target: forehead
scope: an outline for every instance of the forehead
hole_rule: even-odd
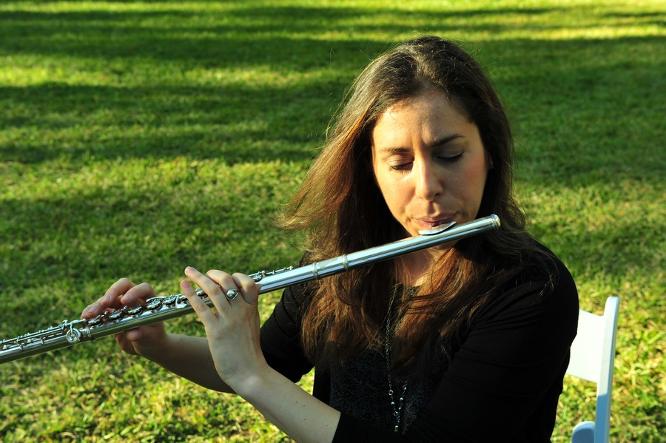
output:
[[[454,101],[450,100],[440,89],[429,88],[417,95],[398,102],[388,108],[379,116],[372,130],[372,144],[374,148],[395,147],[418,138],[424,143],[428,143],[454,133],[458,133],[462,135],[470,134],[476,131],[476,126]]]

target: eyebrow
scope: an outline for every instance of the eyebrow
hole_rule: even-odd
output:
[[[463,134],[449,134],[451,135],[446,135],[439,138],[434,141],[425,147],[431,148],[436,147],[443,146],[454,140],[458,138],[464,138]],[[382,148],[377,152],[385,154],[400,154],[402,153],[411,152],[411,148],[404,147],[398,146],[391,146]]]

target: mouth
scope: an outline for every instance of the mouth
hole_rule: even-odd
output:
[[[441,225],[448,224],[455,221],[454,218],[455,214],[451,214],[453,215],[448,215],[436,217],[429,217],[414,219],[417,225],[418,229],[423,229],[425,230],[434,229]]]

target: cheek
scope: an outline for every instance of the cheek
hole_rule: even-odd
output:
[[[404,184],[402,184],[398,181],[390,178],[384,177],[380,174],[378,177],[376,174],[376,179],[378,187],[389,210],[395,217],[401,213],[402,213],[409,200],[408,195],[409,193]]]
[[[468,186],[468,195],[480,202],[485,186],[487,175],[487,168],[484,160],[476,162],[466,170],[464,179]]]
[[[487,173],[487,169],[484,162],[480,162],[476,165],[467,172],[467,178],[470,183],[474,183],[476,188],[480,186],[482,189],[486,179]]]
[[[487,173],[487,169],[484,159],[479,159],[481,160],[468,163],[465,167],[461,169],[457,175],[456,185],[457,193],[467,201],[476,204],[481,198],[484,190]]]

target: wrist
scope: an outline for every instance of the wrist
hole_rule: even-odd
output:
[[[168,333],[165,332],[163,336],[160,337],[156,340],[152,340],[148,343],[136,346],[137,355],[159,363],[164,361],[171,354],[170,350],[177,346],[178,337],[174,334]]]
[[[235,379],[229,380],[227,384],[241,397],[252,403],[252,400],[258,396],[264,395],[270,382],[271,377],[275,374],[277,374],[268,364],[264,364],[255,370]]]

